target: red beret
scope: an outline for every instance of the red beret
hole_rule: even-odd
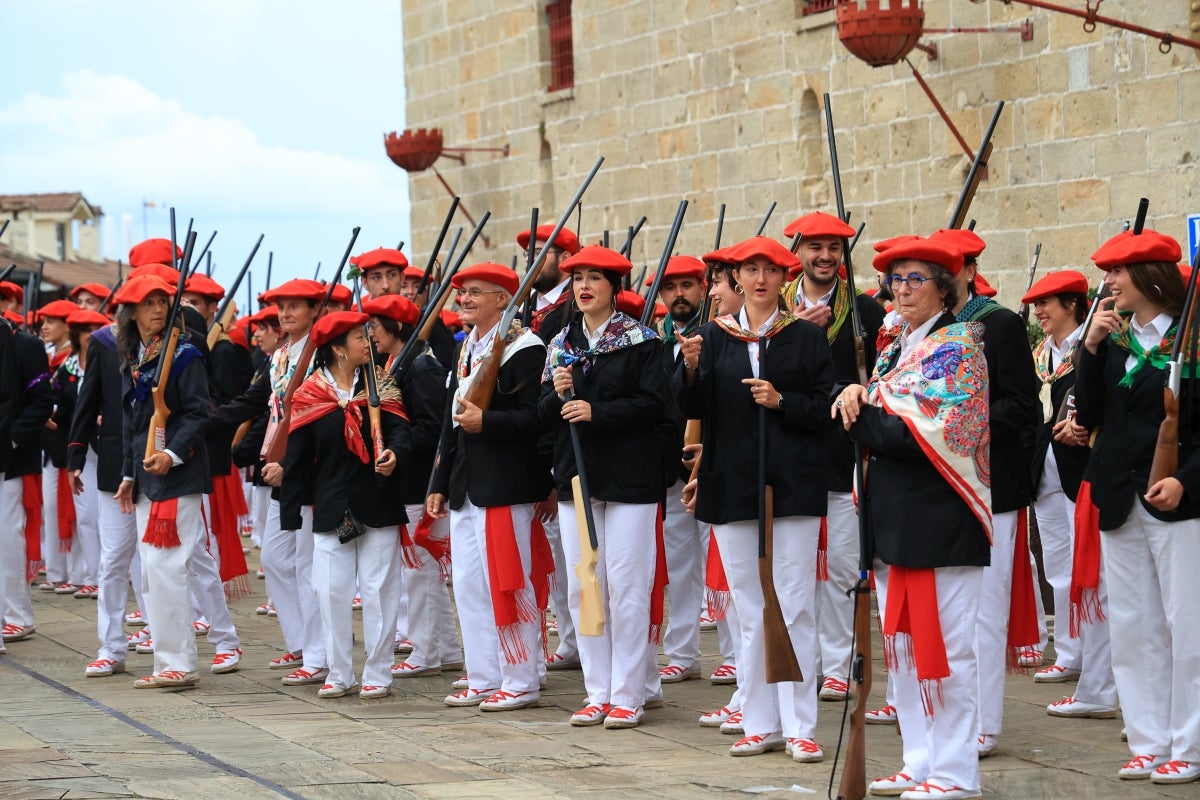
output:
[[[1031,304],[1039,299],[1065,293],[1077,293],[1086,295],[1089,289],[1087,278],[1080,272],[1073,270],[1063,270],[1049,273],[1035,282],[1021,299],[1022,304]]]
[[[315,347],[321,347],[338,337],[348,332],[357,326],[361,327],[369,319],[368,315],[360,312],[341,311],[327,314],[323,316],[313,325],[311,333]]]
[[[235,345],[244,349],[249,349],[249,342],[246,333],[246,329],[244,325],[234,325],[225,333]]]
[[[104,326],[110,324],[111,320],[101,313],[76,307],[74,311],[65,319],[70,326],[97,325]]]
[[[402,279],[407,280],[420,280],[424,278],[424,269],[416,266],[408,266],[403,271]]]
[[[645,307],[645,299],[637,293],[629,290],[621,290],[618,294],[615,301],[616,309],[636,319],[640,319]]]
[[[28,313],[25,318],[25,325],[32,326],[42,322],[42,317],[39,311],[33,310]]]
[[[257,312],[249,317],[250,322],[256,325],[260,325],[272,320],[278,321],[279,316],[277,306],[273,305],[269,305],[263,307]]]
[[[578,268],[590,268],[615,272],[623,276],[629,274],[633,267],[632,263],[618,252],[599,245],[590,245],[581,249],[575,254],[560,263],[560,270],[565,273],[569,273]]]
[[[962,271],[964,264],[962,253],[949,242],[915,237],[910,240],[901,242],[887,249],[876,256],[872,263],[876,270],[886,274],[894,262],[904,260],[917,260],[937,264],[945,269],[953,275],[957,275]]]
[[[440,312],[440,317],[443,324],[448,328],[457,328],[461,330],[463,326],[460,315],[448,309],[445,309]]]
[[[663,281],[688,277],[693,277],[701,281],[705,280],[707,273],[707,268],[703,261],[691,256],[675,256],[669,258],[663,277]],[[653,285],[654,276],[649,276],[644,285],[649,286]]]
[[[402,269],[410,264],[401,251],[394,249],[382,247],[360,254],[350,261],[364,272],[373,268],[384,266],[393,266]]]
[[[572,255],[578,253],[580,249],[579,241],[575,233],[563,226],[555,240],[555,244],[563,250]],[[551,225],[541,225],[536,230],[536,238],[543,241],[547,241],[555,226]],[[524,249],[528,251],[530,235],[530,230],[524,230],[517,237],[517,243]]]
[[[336,303],[348,308],[353,302],[353,295],[350,289],[343,284],[336,284],[333,289],[330,299],[331,302]],[[326,291],[328,291],[328,285],[325,284]]]
[[[710,264],[726,265],[733,264],[732,260],[728,256],[729,247],[724,247],[708,253],[701,257],[703,261]]]
[[[362,310],[369,315],[389,318],[401,324],[415,325],[419,317],[419,311],[416,305],[410,300],[401,295],[390,294],[378,298],[368,299],[363,302]]]
[[[276,304],[284,298],[296,298],[319,302],[324,299],[327,289],[325,285],[315,280],[295,278],[285,282],[277,287],[266,291],[260,296],[260,302],[266,302],[270,304]]]
[[[1192,271],[1190,265],[1183,263],[1178,263],[1178,268],[1185,285],[1190,279]]]
[[[785,269],[790,269],[801,263],[797,256],[791,253],[788,248],[772,238],[759,235],[743,241],[726,249],[727,255],[731,263],[739,265],[754,258],[764,258],[771,263]]]
[[[61,300],[55,300],[38,309],[38,313],[44,317],[51,317],[65,320],[74,312],[79,310],[79,306],[71,301]]]
[[[136,245],[130,250],[128,260],[131,267],[136,268],[150,263],[167,264],[172,263],[172,246],[169,239],[161,238],[150,238]],[[183,257],[183,250],[176,245],[174,262],[177,263]]]
[[[151,274],[129,278],[114,295],[113,301],[118,304],[138,304],[147,298],[152,292],[159,291],[164,293],[171,298],[175,292],[176,286],[156,275]]]
[[[656,302],[654,309],[654,319],[664,318],[668,312],[666,305],[660,302]]]
[[[225,294],[225,289],[208,276],[198,272],[187,279],[184,288],[184,293],[192,293],[204,296],[214,300],[219,300],[223,298]]]
[[[995,297],[997,293],[996,289],[990,285],[983,275],[977,272],[974,278],[975,293],[979,296],[987,298]]]
[[[853,238],[856,233],[855,229],[837,217],[820,211],[815,211],[797,218],[787,225],[784,230],[784,236],[793,237],[798,233],[805,239],[820,237]]]
[[[15,325],[21,325],[25,324],[21,315],[11,310],[6,310],[3,314],[4,319]]]
[[[80,293],[85,292],[92,294],[102,300],[108,297],[112,290],[100,283],[86,283],[77,286],[72,289],[70,293],[70,298],[77,299]]]
[[[1091,257],[1098,267],[1107,271],[1114,266],[1148,262],[1178,262],[1182,255],[1181,247],[1175,239],[1150,229],[1143,229],[1142,233],[1136,235],[1129,231],[1119,233],[1103,244]]]
[[[901,235],[877,242],[873,247],[877,253],[881,253],[893,246],[900,243],[921,238],[915,235]]]
[[[475,280],[487,282],[496,285],[511,295],[515,294],[519,285],[519,279],[516,272],[506,266],[491,262],[484,262],[461,269],[452,276],[452,286],[457,289],[462,289],[465,280]]]
[[[970,229],[940,229],[928,238],[932,241],[946,241],[962,253],[964,259],[976,259],[986,248],[986,242]]]
[[[126,276],[126,280],[138,277],[148,276],[157,276],[172,284],[173,287],[177,286],[180,275],[178,271],[163,263],[146,263],[131,270]]]
[[[0,283],[0,297],[13,300],[19,303],[23,301],[24,297],[24,288],[14,282],[4,281]]]

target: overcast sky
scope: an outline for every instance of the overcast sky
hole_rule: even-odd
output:
[[[400,0],[359,0],[271,2],[264,0],[125,0],[119,3],[41,0],[4,3],[0,38],[0,194],[79,191],[106,213],[104,255],[125,258],[127,229],[135,242],[143,237],[143,200],[157,204],[144,212],[149,235],[169,235],[167,207],[176,207],[180,235],[193,216],[202,244],[212,230],[219,231],[213,246],[216,280],[231,282],[260,232],[267,234],[253,270],[255,292],[264,288],[267,250],[274,250],[273,284],[289,277],[311,277],[319,260],[323,277],[330,277],[356,224],[362,227],[355,252],[410,239],[407,176],[385,156],[383,134],[405,128]]]

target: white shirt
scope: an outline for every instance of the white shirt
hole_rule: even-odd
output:
[[[583,325],[584,332],[588,342],[588,348],[593,350],[599,342],[604,332],[615,317],[615,311],[602,323],[596,331],[592,331],[588,329],[585,318]]]
[[[836,280],[834,285],[823,295],[815,301],[809,300],[803,290],[803,283],[801,283],[795,297],[795,306],[797,312],[810,308],[829,304],[836,288]]]
[[[1053,370],[1061,363],[1062,359],[1066,353],[1079,337],[1084,326],[1080,325],[1073,331],[1060,343],[1056,344],[1052,337],[1047,337],[1047,351],[1050,356],[1050,369]]]
[[[757,340],[746,343],[747,346],[753,377],[759,379],[759,345]],[[768,329],[772,326],[779,314],[777,309],[757,330],[756,332],[759,337],[763,336]],[[739,323],[743,329],[749,329],[749,324],[744,306],[738,316]]]
[[[902,343],[899,359],[903,359],[908,353],[928,335],[933,326],[942,315],[941,311],[933,316],[924,323],[909,333],[902,336]]]
[[[343,390],[337,383],[329,368],[323,368],[323,372],[324,376],[328,382],[334,389],[340,401],[344,402],[348,402],[353,399],[353,389],[349,390]],[[357,384],[359,371],[356,367],[352,386]]]
[[[544,294],[538,293],[536,300],[536,310],[539,311],[557,302],[570,283],[569,277],[557,286]]]
[[[467,342],[467,346],[469,350],[472,364],[482,357],[495,334],[499,324],[498,320],[489,330],[480,335],[478,326],[473,328]]]
[[[1144,350],[1148,351],[1160,343],[1173,322],[1173,318],[1167,314],[1163,313],[1157,316],[1146,325],[1142,326],[1138,323],[1136,315],[1130,318],[1130,331]],[[1125,361],[1125,369],[1127,373],[1138,363],[1136,357],[1131,354]]]

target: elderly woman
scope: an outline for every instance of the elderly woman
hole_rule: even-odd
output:
[[[1163,388],[1174,341],[1191,327],[1181,317],[1186,289],[1176,265],[1182,249],[1169,237],[1148,229],[1139,234],[1122,233],[1107,242],[1091,257],[1103,271],[1112,296],[1102,302],[1081,348],[1075,389],[1079,425],[1099,432],[1083,479],[1091,483],[1093,500],[1098,509],[1107,588],[1112,661],[1132,758],[1117,774],[1124,779],[1149,779],[1156,783],[1185,783],[1200,779],[1200,632],[1191,616],[1200,604],[1200,433],[1200,407],[1195,401],[1196,387],[1193,337],[1189,330],[1184,339],[1177,462],[1173,472],[1152,482],[1151,475],[1160,425],[1165,417]]]
[[[896,774],[871,782],[870,792],[907,798],[976,798],[980,796],[977,745],[977,669],[973,642],[984,568],[989,563],[991,522],[988,465],[987,369],[981,342],[981,325],[957,323],[949,311],[957,301],[954,277],[963,265],[962,253],[948,245],[916,238],[887,249],[874,259],[875,268],[885,273],[905,325],[898,336],[879,356],[868,388],[854,383],[840,390],[831,412],[870,453],[864,501],[868,527],[873,533],[875,580],[904,751],[904,765]]]
[[[656,526],[666,478],[659,458],[647,455],[647,443],[656,440],[659,425],[670,418],[668,377],[662,365],[662,342],[658,334],[616,308],[622,279],[633,267],[621,254],[594,244],[563,261],[559,269],[571,276],[572,305],[578,314],[549,344],[539,411],[555,432],[554,467],[564,554],[569,568],[584,559],[583,541],[588,537],[575,513],[573,479],[578,473],[572,435],[579,435],[598,549],[597,579],[606,621],[601,635],[589,635],[581,623],[581,581],[574,569],[568,568],[568,605],[574,622],[588,697],[584,707],[571,717],[572,725],[627,728],[639,725],[647,695],[646,666],[653,662],[657,637],[651,599],[656,577]]]
[[[741,624],[737,662],[742,696],[743,737],[730,748],[731,755],[747,756],[785,749],[798,762],[820,761],[824,754],[814,739],[817,716],[815,578],[820,519],[827,512],[822,414],[833,385],[833,366],[822,329],[780,310],[780,292],[790,268],[799,264],[797,258],[776,241],[760,235],[728,248],[733,277],[746,303],[737,315],[723,315],[701,328],[699,335],[681,341],[683,360],[676,377],[686,417],[704,420],[695,514],[698,519],[712,523],[733,603]],[[761,449],[766,447],[766,484],[774,488],[774,585],[804,681],[767,684],[763,624],[764,594],[759,575],[759,496],[764,487],[757,485]],[[760,437],[760,420],[765,424],[766,437]]]

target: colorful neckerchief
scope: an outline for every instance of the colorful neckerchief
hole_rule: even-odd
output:
[[[551,342],[548,348],[547,360],[543,375],[543,382],[551,380],[555,368],[579,363],[585,375],[589,374],[597,356],[615,352],[622,349],[660,338],[657,332],[645,326],[622,312],[617,311],[609,322],[596,345],[590,349],[580,350],[570,342],[568,337],[569,327],[560,332]]]
[[[1118,329],[1110,334],[1110,339],[1114,345],[1132,355],[1136,360],[1135,364],[1117,384],[1123,387],[1131,387],[1136,376],[1147,364],[1156,369],[1163,370],[1167,368],[1177,333],[1178,321],[1173,321],[1160,343],[1146,351],[1132,332],[1130,321],[1132,312],[1120,312],[1125,321]],[[1181,377],[1197,377],[1198,365],[1185,363],[1181,367]],[[1192,353],[1194,344],[1190,340],[1191,336],[1185,337],[1183,353]]]
[[[840,278],[835,278],[835,286],[831,303],[833,315],[829,326],[826,330],[828,342],[832,345],[849,316],[851,308],[851,301],[848,283]],[[795,312],[797,298],[801,296],[804,277],[803,272],[799,277],[784,288],[783,293],[787,307]]]
[[[1049,336],[1040,343],[1034,352],[1034,359],[1036,372],[1041,384],[1039,396],[1043,410],[1043,422],[1053,422],[1054,412],[1051,396],[1052,384],[1073,371],[1073,357],[1079,341],[1079,336],[1070,344],[1052,371],[1049,365],[1050,355]]]
[[[769,329],[761,336],[742,327],[738,318],[732,315],[723,315],[713,320],[716,325],[734,338],[744,342],[756,342],[760,339],[769,339],[776,335],[788,325],[798,319],[791,314],[779,312]]]
[[[659,332],[664,343],[664,349],[673,350],[679,336],[690,337],[695,335],[695,331],[701,323],[699,312],[684,326],[682,331],[677,334],[674,322],[669,314],[661,320],[658,326]]]
[[[352,400],[346,401],[340,398],[335,387],[328,381],[322,372],[313,372],[297,389],[292,400],[292,414],[289,431],[293,431],[312,423],[339,408],[344,411],[344,436],[348,449],[358,457],[363,464],[370,462],[370,455],[361,431],[362,411],[367,405],[366,392],[360,392]],[[382,410],[408,420],[407,415],[400,399],[400,393],[388,376],[376,367],[377,378]]]
[[[131,354],[130,361],[133,399],[137,402],[142,402],[149,398],[158,380],[159,357],[162,351],[163,341],[162,336],[157,336],[150,343],[143,354],[141,361],[135,363],[136,356]],[[177,344],[171,368],[171,376],[178,375],[192,361],[203,356],[199,350],[188,342],[182,340],[182,335]]]
[[[466,377],[474,373],[485,358],[492,352],[490,346],[485,346],[478,357],[472,358],[471,353],[472,349],[469,341],[465,341],[460,351],[456,372],[460,385]],[[505,348],[521,336],[526,331],[520,321],[514,318],[511,323],[508,331],[503,340]]]

